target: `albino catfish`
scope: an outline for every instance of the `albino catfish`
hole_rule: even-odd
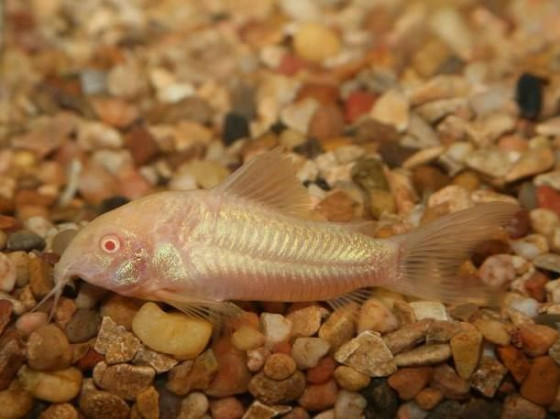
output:
[[[457,273],[458,267],[480,242],[491,237],[499,226],[509,220],[518,210],[517,206],[505,203],[484,204],[446,216],[406,234],[384,239],[376,239],[362,233],[356,224],[338,224],[315,220],[312,216],[309,196],[297,178],[291,161],[275,150],[253,158],[217,187],[207,190],[161,192],[138,199],[98,217],[76,235],[55,267],[55,287],[49,296],[55,296],[55,303],[68,281],[76,277],[123,295],[168,303],[191,315],[236,315],[240,309],[230,301],[276,301],[291,302],[324,300],[334,302],[362,301],[368,297],[363,288],[378,286],[427,299],[449,301],[476,300],[482,304],[493,302],[496,292],[481,285],[465,284]]]

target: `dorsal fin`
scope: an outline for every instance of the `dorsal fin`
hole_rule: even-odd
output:
[[[312,205],[308,193],[296,176],[297,171],[289,157],[282,155],[278,148],[253,158],[236,171],[223,183],[217,187],[218,191],[247,199],[277,210],[287,215],[308,219],[312,218],[311,211]]]

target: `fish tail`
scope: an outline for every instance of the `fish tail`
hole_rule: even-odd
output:
[[[515,204],[496,202],[481,205],[445,216],[414,231],[394,238],[397,242],[398,251],[396,276],[392,278],[392,284],[387,286],[402,293],[430,300],[449,302],[472,302],[480,305],[499,306],[504,293],[500,290],[483,285],[478,278],[466,278],[459,275],[459,268],[482,241],[490,239],[496,234],[498,229],[512,218],[519,209]]]

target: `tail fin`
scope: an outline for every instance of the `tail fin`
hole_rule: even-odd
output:
[[[492,237],[503,224],[512,218],[519,209],[516,205],[505,203],[489,203],[448,215],[430,223],[410,233],[395,238],[399,243],[400,249],[398,274],[392,288],[402,293],[427,299],[449,302],[465,301],[490,306],[499,305],[503,292],[483,285],[478,280],[461,278],[458,273],[458,268],[468,257],[479,243]]]

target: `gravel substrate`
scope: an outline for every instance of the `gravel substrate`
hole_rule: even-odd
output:
[[[0,83],[0,417],[89,418],[448,418],[546,418],[560,413],[560,143],[560,4],[552,1],[500,0],[496,1],[240,0],[187,1],[181,0],[7,0],[3,3],[2,70]],[[403,233],[450,213],[490,201],[517,202],[522,208],[504,233],[485,243],[460,267],[463,275],[478,276],[483,283],[509,290],[502,308],[488,309],[466,303],[450,305],[420,300],[379,289],[354,317],[347,309],[333,311],[323,304],[245,303],[249,321],[228,337],[213,341],[210,325],[158,305],[119,296],[79,281],[66,288],[51,323],[47,318],[52,302],[31,313],[31,309],[53,288],[53,266],[78,229],[96,216],[153,191],[214,187],[251,156],[278,146],[295,159],[299,178],[313,199],[317,215],[334,222],[376,220],[374,235],[380,239]]]

